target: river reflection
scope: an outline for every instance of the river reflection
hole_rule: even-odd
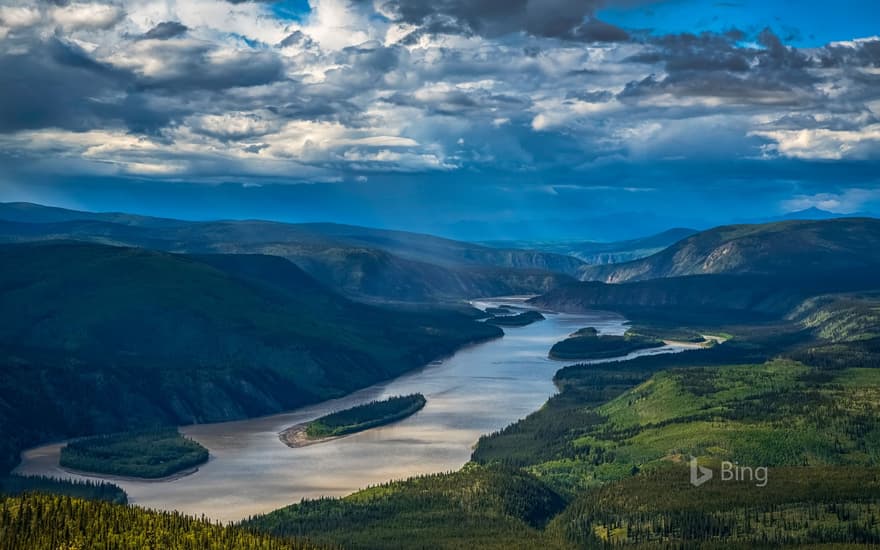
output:
[[[363,487],[418,474],[456,470],[468,460],[479,435],[493,432],[539,408],[556,391],[551,377],[563,364],[546,357],[552,344],[584,326],[593,326],[604,334],[623,334],[625,319],[605,311],[584,314],[546,314],[547,319],[526,327],[506,328],[504,338],[462,349],[449,359],[341,398],[273,416],[240,421],[181,427],[181,431],[210,449],[211,459],[194,474],[168,482],[114,481],[126,490],[132,503],[151,508],[174,510],[221,520],[238,520],[307,498],[346,495]],[[308,447],[292,449],[280,442],[277,434],[285,428],[343,408],[381,398],[417,392],[425,394],[428,404],[418,413],[397,423]],[[23,454],[23,460],[16,473],[82,478],[58,468],[59,443],[30,450]],[[510,298],[474,303],[480,307],[512,302]]]

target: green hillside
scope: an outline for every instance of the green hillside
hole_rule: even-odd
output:
[[[709,333],[724,333],[732,338],[723,343],[677,354],[649,356],[615,363],[571,365],[560,370],[554,379],[560,391],[536,412],[498,432],[481,438],[468,465],[461,472],[431,477],[432,483],[419,485],[418,478],[366,491],[347,498],[306,502],[256,519],[247,525],[267,532],[319,536],[320,540],[366,548],[400,547],[419,548],[428,540],[437,547],[507,547],[590,548],[606,545],[738,548],[836,544],[843,548],[880,542],[880,499],[876,494],[880,465],[880,370],[850,365],[877,366],[877,358],[861,363],[864,342],[855,332],[834,342],[822,336],[836,318],[822,312],[840,310],[841,302],[835,300],[810,307],[811,316],[829,318],[829,326],[793,320],[771,324],[713,325]],[[501,478],[478,486],[508,485],[510,476],[526,476],[535,489],[562,497],[564,510],[536,524],[519,519],[502,528],[482,516],[493,500],[483,495],[473,505],[479,526],[449,512],[456,509],[443,497],[460,489],[462,476],[489,470]],[[768,469],[768,484],[712,482],[697,490],[688,483],[687,458],[692,455],[718,472],[722,461]],[[822,356],[810,352],[833,342],[844,364],[824,365]],[[870,296],[849,296],[844,303],[858,311],[874,311]],[[869,334],[873,333],[871,317],[856,324]],[[684,334],[708,331],[708,327],[676,329]],[[640,326],[640,331],[660,330],[652,326]],[[488,543],[482,537],[487,532],[495,535]],[[784,358],[800,355],[805,362]]]
[[[283,258],[262,256],[202,257],[81,243],[49,242],[0,246],[0,289],[0,343],[4,350],[0,381],[0,416],[3,468],[11,467],[22,447],[47,439],[162,425],[226,420],[276,412],[344,394],[434,360],[468,343],[502,335],[501,330],[452,311],[394,310],[355,303],[336,295]]]
[[[565,548],[541,530],[547,521],[562,510],[565,500],[527,473],[496,466],[488,467],[469,464],[457,472],[416,477],[404,481],[388,483],[360,491],[341,499],[310,500],[257,517],[243,524],[248,528],[280,536],[299,536],[352,549],[446,549],[467,548],[502,549]]]
[[[0,498],[0,550],[114,549],[125,550],[160,549],[165,550],[310,550],[322,547],[302,540],[282,539],[252,533],[239,528],[228,527],[202,519],[195,519],[175,513],[150,511],[135,507],[98,501],[82,500],[65,496],[36,495],[32,494],[19,497]]]

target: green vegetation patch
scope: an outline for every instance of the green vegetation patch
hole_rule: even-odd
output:
[[[246,521],[245,527],[280,536],[304,536],[312,540],[354,549],[451,549],[455,548],[508,549],[559,548],[564,547],[540,530],[548,520],[563,510],[565,502],[560,496],[530,475],[521,471],[497,466],[485,467],[470,463],[458,472],[421,476],[368,488],[341,499],[308,500]]]
[[[607,481],[626,478],[637,472],[650,470],[690,455],[766,466],[843,465],[875,466],[880,463],[880,369],[847,370],[831,374],[784,359],[763,364],[714,367],[674,368],[655,373],[640,384],[601,404],[603,393],[586,385],[583,379],[563,391],[538,412],[494,435],[481,439],[472,458],[481,463],[501,462],[526,468],[560,492],[573,495]],[[645,374],[607,369],[594,371],[596,387],[603,382],[624,384]]]
[[[486,323],[498,326],[506,326],[515,327],[526,326],[538,321],[544,320],[545,318],[542,314],[536,311],[528,311],[513,315],[508,315],[494,316],[486,320]]]
[[[372,402],[327,415],[310,422],[306,428],[307,438],[314,439],[339,436],[358,432],[397,421],[414,414],[426,405],[426,399],[421,393],[392,397],[385,400]]]
[[[22,550],[95,549],[111,548],[125,550],[158,549],[181,550],[310,550],[322,547],[301,540],[276,538],[187,516],[174,512],[157,512],[130,506],[58,496],[30,494],[18,497],[0,499],[0,550]]]
[[[61,450],[60,459],[61,466],[77,470],[104,474],[145,478],[160,478],[193,468],[207,461],[209,457],[208,450],[195,441],[182,435],[174,428],[143,431],[97,436],[76,440],[69,443]]]
[[[504,335],[500,328],[473,320],[474,312],[466,308],[425,305],[379,307],[355,302],[336,294],[283,258],[244,254],[184,255],[72,242],[53,242],[0,246],[0,318],[0,346],[4,351],[0,369],[0,475],[16,466],[21,450],[52,440],[198,422],[218,422],[270,414],[338,397],[449,355],[462,346]]]
[[[43,476],[27,476],[11,475],[0,479],[0,495],[16,496],[28,493],[35,493],[63,495],[84,499],[106,501],[121,504],[127,503],[127,495],[123,489],[113,483],[89,481],[65,480]]]
[[[622,336],[599,335],[595,328],[589,327],[577,331],[568,338],[554,344],[550,351],[550,357],[556,359],[573,360],[582,359],[586,360],[611,358],[624,356],[636,351],[664,346],[663,341],[656,338],[629,332]]]
[[[829,466],[772,468],[767,472],[767,485],[758,488],[752,480],[735,481],[716,478],[697,488],[690,485],[688,468],[684,465],[669,465],[624,480],[586,491],[552,522],[549,528],[574,547],[598,547],[603,546],[732,548],[779,547],[783,545],[826,544],[879,544],[880,538],[880,472],[875,468]]]
[[[480,439],[469,465],[460,472],[384,485],[338,500],[311,501],[256,519],[252,526],[278,534],[307,535],[352,548],[537,548],[587,548],[622,545],[640,548],[746,548],[812,544],[848,548],[855,544],[880,544],[880,368],[821,368],[777,357],[804,343],[804,329],[769,325],[729,328],[735,338],[715,346],[610,363],[573,365],[560,370],[554,379],[561,391],[538,411],[500,431]],[[698,489],[690,486],[687,459],[690,454],[716,469],[722,461],[769,469],[768,484],[718,482],[718,476]],[[502,512],[497,503],[515,501],[532,492],[524,503],[539,501],[552,493],[569,502],[561,514]],[[511,499],[498,497],[497,487],[517,487]]]

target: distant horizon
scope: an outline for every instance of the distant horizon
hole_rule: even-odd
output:
[[[728,225],[758,224],[801,220],[805,221],[816,220],[850,218],[876,218],[880,217],[866,212],[860,212],[849,214],[839,214],[813,207],[795,212],[789,212],[782,216],[738,220],[701,227],[689,227],[682,225],[673,225],[657,231],[614,239],[595,239],[561,236],[553,238],[522,238],[516,237],[495,239],[474,237],[466,238],[440,233],[410,229],[404,227],[369,225],[327,219],[302,221],[256,217],[208,217],[200,218],[157,215],[144,211],[135,211],[114,209],[106,210],[76,208],[26,201],[0,201],[0,205],[24,205],[95,214],[116,214],[199,223],[222,222],[260,222],[279,223],[295,225],[324,224],[347,226],[430,235],[447,239],[475,243],[502,243],[554,241],[609,243],[647,238],[676,230],[702,231],[716,227]],[[636,217],[640,213],[627,213]],[[543,223],[547,220],[534,220],[539,223]],[[0,222],[4,218],[0,212]]]

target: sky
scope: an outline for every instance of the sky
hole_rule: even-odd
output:
[[[722,223],[770,219],[812,207],[839,214],[880,214],[880,5],[874,0],[727,0],[308,0],[256,1],[228,0],[0,0],[0,201],[27,201],[90,210],[112,210],[195,219],[266,218],[287,221],[330,221],[423,231],[476,240],[514,238],[626,238],[674,226],[706,227]]]

